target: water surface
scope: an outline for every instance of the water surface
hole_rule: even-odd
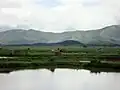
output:
[[[40,69],[38,70],[27,70],[15,71],[8,74],[0,74],[0,90],[120,90],[120,73],[108,73],[102,72],[97,74],[95,73],[91,73],[91,72],[87,70],[83,70],[65,69],[55,69],[54,73],[49,70],[45,69]]]

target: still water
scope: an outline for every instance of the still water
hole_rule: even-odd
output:
[[[2,72],[0,75],[0,90],[120,90],[120,73],[103,73],[103,72],[96,74],[91,72],[87,70],[83,70],[65,69],[55,69],[54,73],[46,69],[40,69],[38,70],[27,70],[15,71],[8,74],[4,74]]]

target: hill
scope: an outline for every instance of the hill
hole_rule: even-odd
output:
[[[33,30],[32,29],[28,30],[20,29],[13,29],[6,31],[0,32],[0,43],[5,45],[16,44],[33,44],[38,43],[42,44],[43,42],[43,44],[47,43],[45,44],[64,42],[66,44],[68,43],[68,44],[71,42],[67,42],[67,41],[68,41],[71,40],[81,43],[87,44],[104,45],[109,45],[120,44],[120,26],[118,25],[112,25],[114,26],[110,26],[100,29],[96,30],[84,31],[72,31],[60,33],[45,32]],[[66,42],[65,42],[63,41],[66,41]]]

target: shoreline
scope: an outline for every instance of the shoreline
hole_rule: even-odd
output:
[[[74,69],[78,70],[79,69],[84,69],[89,70],[93,73],[108,72],[120,72],[120,64],[117,64],[113,62],[114,63],[104,63],[90,62],[91,63],[85,62],[38,62],[40,63],[36,62],[23,62],[25,61],[21,62],[16,62],[18,63],[14,62],[11,62],[7,61],[9,62],[4,62],[0,63],[0,73],[7,73],[18,70],[33,69],[41,69],[43,68],[48,69],[53,72],[55,72],[53,71],[57,68],[63,68]]]

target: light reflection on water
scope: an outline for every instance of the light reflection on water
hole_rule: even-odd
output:
[[[38,70],[27,70],[15,71],[8,74],[0,74],[0,90],[120,90],[120,73],[99,73],[101,74],[89,73],[91,72],[87,70],[83,70],[65,69],[55,69],[54,73],[46,69],[40,69]]]

